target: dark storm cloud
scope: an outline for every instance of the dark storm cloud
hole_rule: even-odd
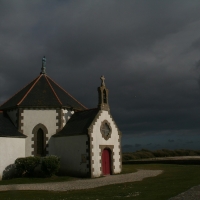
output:
[[[143,146],[140,144],[135,144],[134,146],[137,148]]]
[[[153,143],[150,143],[146,144],[146,146],[151,146],[152,144]]]
[[[191,141],[187,141],[189,142],[186,142],[186,144],[193,144],[195,142]]]
[[[168,141],[169,143],[173,143],[175,141],[173,139],[169,139]]]
[[[200,60],[198,60],[195,65],[198,70],[200,69]]]
[[[123,145],[122,148],[132,148],[133,146],[134,145],[130,145],[126,144],[127,145]]]
[[[123,134],[158,133],[164,131],[186,132],[189,134],[194,131],[198,132],[200,126],[198,121],[200,109],[200,91],[198,85],[199,76],[200,44],[199,40],[200,24],[200,2],[195,0],[191,2],[186,0],[162,1],[155,0],[145,1],[101,1],[95,0],[87,1],[27,1],[23,0],[15,1],[0,1],[0,104],[29,82],[39,74],[41,66],[41,60],[44,54],[47,58],[47,74],[89,108],[97,106],[97,93],[96,88],[100,83],[99,76],[104,74],[106,78],[106,84],[109,90],[109,101],[112,113],[119,127]]]

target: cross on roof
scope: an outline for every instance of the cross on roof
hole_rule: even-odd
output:
[[[101,85],[101,86],[105,86],[105,77],[104,76],[100,76],[102,77],[100,78],[102,82]]]

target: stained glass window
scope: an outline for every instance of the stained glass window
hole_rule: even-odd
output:
[[[102,134],[107,137],[110,133],[111,131],[111,130],[108,124],[106,123],[104,123],[101,130],[102,130]]]

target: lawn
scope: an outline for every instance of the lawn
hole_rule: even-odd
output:
[[[60,199],[65,200],[70,199],[93,200],[97,200],[108,199],[106,200],[115,199],[123,199],[146,200],[164,200],[176,195],[196,185],[200,184],[200,171],[198,165],[180,165],[158,164],[145,164],[141,165],[123,165],[123,173],[135,172],[138,169],[160,169],[164,171],[161,175],[151,178],[147,178],[142,181],[121,184],[111,185],[101,187],[93,189],[75,191],[63,192],[32,191],[18,191],[0,192],[0,199],[2,200],[6,199],[15,200],[21,200],[25,199],[36,200],[45,200],[43,199],[53,200]],[[71,180],[70,177],[66,179]],[[46,178],[45,181],[49,181]]]

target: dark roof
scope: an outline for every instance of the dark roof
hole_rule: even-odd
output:
[[[88,129],[91,124],[92,123],[94,119],[97,115],[99,111],[99,109],[97,108],[93,109],[87,109],[89,110],[75,112],[68,121],[64,127],[61,131],[54,135],[54,137],[66,136],[71,135],[82,134],[86,134],[88,133]]]
[[[63,107],[72,108],[76,110],[83,110],[87,108],[80,103],[73,97],[63,89],[50,78],[45,74],[41,74],[40,76],[35,79],[25,87],[12,97],[3,104],[0,106],[0,110],[3,110],[11,108],[18,106],[23,107]]]
[[[14,137],[25,138],[26,136],[19,132],[12,122],[10,120],[8,117],[9,116],[4,115],[3,112],[0,112],[0,137]]]

